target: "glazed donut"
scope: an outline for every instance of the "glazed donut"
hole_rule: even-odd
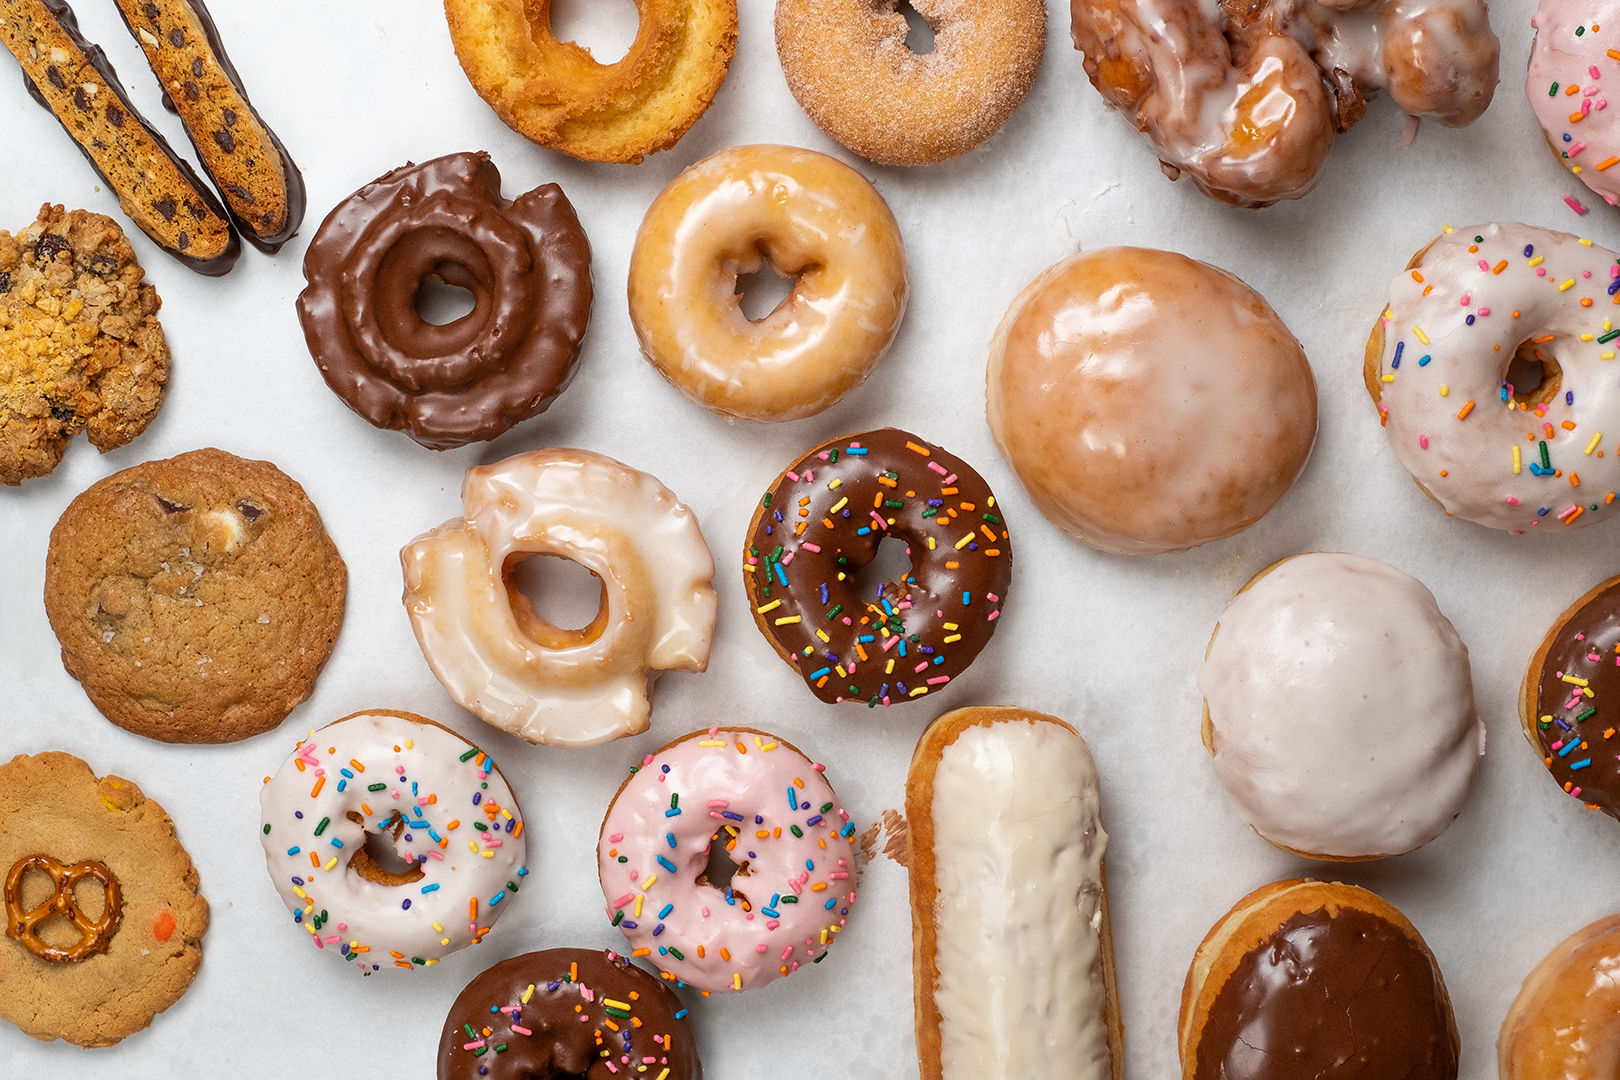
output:
[[[1100,825],[1098,775],[1087,746],[1071,726],[1054,717],[1010,707],[978,707],[949,712],[930,725],[917,746],[906,780],[907,858],[913,926],[917,1040],[921,1080],[1121,1080],[1123,1045],[1103,859],[1108,837]]]
[[[671,978],[711,993],[754,989],[798,971],[802,964],[820,961],[844,925],[855,900],[854,826],[824,776],[824,770],[782,739],[753,728],[712,728],[686,735],[644,758],[620,787],[603,821],[598,842],[599,875],[609,916],[630,942],[633,956],[646,957]],[[728,858],[711,850],[711,842],[722,842],[735,866],[729,885],[710,880],[713,863]]]
[[[1613,975],[1620,966],[1620,915],[1611,915],[1586,926],[1556,946],[1528,975],[1504,1019],[1497,1041],[1499,1080],[1600,1080],[1620,1074],[1620,1026],[1614,1022],[1620,1011],[1620,987]]]
[[[703,672],[707,665],[718,600],[711,585],[714,563],[693,513],[655,478],[606,457],[583,450],[548,449],[529,452],[466,471],[462,492],[464,514],[415,539],[401,551],[405,605],[428,666],[454,699],[490,724],[534,743],[580,747],[638,733],[648,728],[651,684],[663,670]],[[537,553],[555,555],[584,565],[602,584],[602,602],[593,621],[581,630],[563,630],[546,622],[512,581],[514,566]]]
[[[1134,554],[1180,551],[1243,531],[1267,513],[1304,471],[1318,425],[1315,383],[1302,347],[1260,295],[1227,272],[1175,253],[1136,248],[1108,248],[1076,255],[1047,269],[1012,302],[992,341],[987,372],[987,417],[997,445],[1042,513],[1066,533],[1107,552]]]
[[[551,0],[446,0],[444,5],[455,54],[474,89],[507,125],[535,143],[583,160],[637,164],[647,155],[672,147],[706,110],[725,77],[736,47],[737,29],[736,0],[635,0],[640,24],[627,55],[612,65],[597,64],[588,50],[572,42],[558,42],[550,27]]]
[[[1044,0],[918,0],[914,8],[935,33],[933,52],[917,55],[907,47],[908,24],[894,4],[873,0],[777,0],[774,24],[778,54],[790,91],[811,119],[836,142],[882,165],[930,165],[967,153],[996,133],[1024,100],[1040,68],[1044,52],[1047,19]]]
[[[1620,761],[1613,716],[1598,720],[1599,710],[1620,699],[1620,577],[1613,577],[1593,588],[1559,616],[1533,655],[1521,685],[1519,709],[1523,734],[1563,790],[1587,806],[1620,820]]]
[[[1012,554],[1002,509],[984,480],[960,459],[904,430],[885,428],[830,441],[810,450],[779,476],[755,509],[744,554],[744,583],[757,627],[821,701],[890,705],[919,698],[959,677],[991,639],[1010,583]],[[857,573],[874,558],[883,539],[903,540],[912,564],[903,581],[884,581],[871,597],[856,593]]]
[[[1615,385],[1616,322],[1620,317],[1620,257],[1568,234],[1511,222],[1448,230],[1416,255],[1391,286],[1391,300],[1373,327],[1365,354],[1364,377],[1397,458],[1447,514],[1517,534],[1541,525],[1585,527],[1615,515],[1615,491],[1620,488],[1620,442],[1611,442],[1607,457],[1601,440],[1620,435],[1620,389]]]
[[[543,185],[509,202],[500,196],[500,173],[484,152],[455,154],[391,171],[347,198],[326,217],[304,256],[306,287],[296,302],[306,342],[327,383],[354,411],[379,428],[403,430],[423,446],[441,450],[495,438],[514,425],[544,411],[571,380],[592,302],[589,245],[571,206],[557,184]],[[415,308],[418,291],[434,278],[470,291],[476,303],[472,312],[442,327],[425,321]]]
[[[285,904],[318,948],[330,949],[368,974],[389,967],[405,969],[436,964],[440,958],[484,939],[527,874],[522,817],[511,789],[489,756],[444,726],[408,712],[369,710],[347,716],[309,735],[261,790],[262,842],[269,872]],[[366,849],[369,836],[389,834],[392,850],[409,866],[400,872],[384,868]]]
[[[665,378],[692,399],[725,417],[765,422],[799,419],[823,411],[865,380],[893,341],[906,305],[908,285],[905,255],[897,224],[885,200],[858,173],[834,159],[812,151],[780,146],[744,146],[727,149],[686,169],[659,193],[641,224],[631,258],[628,292],[630,314],[644,355]],[[735,279],[768,263],[780,275],[798,278],[791,293],[763,319],[751,322],[739,308]]]
[[[1400,1077],[1404,1080],[1457,1080],[1460,1041],[1448,993],[1438,965],[1420,934],[1401,912],[1379,896],[1355,886],[1299,879],[1272,883],[1248,895],[1214,925],[1197,950],[1184,983],[1178,1028],[1183,1080],[1234,1080],[1267,1077]]]
[[[1542,0],[1530,23],[1536,30],[1527,71],[1526,92],[1549,145],[1565,167],[1612,206],[1620,199],[1620,175],[1607,171],[1620,162],[1620,111],[1608,113],[1601,76],[1612,60],[1608,53],[1620,45],[1613,34],[1599,34],[1602,24],[1620,24],[1620,7],[1607,3],[1577,5],[1566,0]]]
[[[1468,803],[1485,749],[1485,729],[1475,708],[1467,649],[1421,582],[1377,560],[1346,554],[1308,553],[1277,562],[1253,577],[1218,619],[1197,682],[1205,701],[1202,732],[1221,784],[1255,832],[1273,845],[1304,857],[1340,861],[1377,858],[1413,850],[1440,835]]]
[[[1174,181],[1184,172],[1209,196],[1234,206],[1259,207],[1309,194],[1319,179],[1335,133],[1347,131],[1366,113],[1366,99],[1383,87],[1404,112],[1455,127],[1473,123],[1490,103],[1498,78],[1499,42],[1490,29],[1484,0],[1260,0],[1251,4],[1202,4],[1189,0],[1071,0],[1073,39],[1091,81],[1109,107],[1125,114],[1155,149],[1164,172]]]
[[[610,1078],[615,1074],[674,1080],[701,1080],[702,1070],[686,1009],[672,989],[612,951],[561,948],[523,954],[494,965],[468,983],[449,1010],[439,1043],[437,1080],[524,1080],[564,1076]]]

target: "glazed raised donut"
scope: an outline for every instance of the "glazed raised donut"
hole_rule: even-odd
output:
[[[1151,143],[1172,181],[1185,172],[1209,196],[1234,206],[1259,207],[1308,194],[1317,183],[1336,132],[1345,132],[1365,114],[1366,99],[1384,87],[1404,113],[1460,127],[1476,120],[1490,103],[1498,78],[1499,43],[1489,26],[1484,0],[1263,0],[1250,4],[1202,4],[1189,0],[1071,0],[1073,39],[1091,81],[1111,108],[1121,111]]]
[[[1317,397],[1311,369],[1299,342],[1260,295],[1229,273],[1176,253],[1137,248],[1108,248],[1078,254],[1047,269],[1012,302],[992,341],[986,379],[987,417],[995,442],[1042,513],[1063,531],[1101,550],[1132,555],[1178,551],[1235,534],[1255,523],[1281,499],[1305,467],[1317,432]]]
[[[1398,854],[1420,847],[1445,831],[1470,800],[1486,745],[1485,729],[1475,705],[1467,649],[1423,583],[1375,559],[1346,554],[1308,553],[1283,560],[1258,573],[1220,615],[1197,682],[1205,701],[1202,730],[1218,779],[1254,832],[1278,848],[1311,858],[1352,861]]]
[[[1620,173],[1608,171],[1620,162],[1620,109],[1610,113],[1601,76],[1613,61],[1609,54],[1620,45],[1614,33],[1599,33],[1603,25],[1620,26],[1620,5],[1609,3],[1576,3],[1569,0],[1542,0],[1530,23],[1536,30],[1526,76],[1526,92],[1547,141],[1562,165],[1612,206],[1620,199]]]
[[[296,303],[308,346],[328,385],[356,412],[379,428],[403,430],[423,446],[441,450],[495,438],[514,425],[544,411],[571,380],[592,302],[589,245],[571,206],[557,184],[543,185],[509,202],[500,196],[500,173],[484,152],[455,154],[394,170],[352,194],[326,217],[304,256],[306,287]],[[471,313],[443,326],[426,322],[415,308],[418,291],[433,278],[472,292],[476,306]]]
[[[990,640],[1010,583],[1012,554],[1002,510],[985,481],[960,459],[900,429],[887,428],[829,441],[811,450],[783,472],[763,497],[751,521],[744,557],[744,583],[757,627],[822,701],[889,705],[918,698],[957,679]],[[857,594],[856,577],[887,537],[903,541],[912,564],[903,581],[880,582],[872,595]]]
[[[824,776],[824,770],[783,740],[753,728],[714,728],[689,734],[645,757],[619,789],[603,821],[598,842],[599,875],[608,914],[630,942],[633,956],[646,957],[672,978],[705,991],[728,992],[757,988],[821,959],[841,930],[855,901],[854,827]],[[735,867],[729,884],[710,880],[712,842],[722,843]]]
[[[1620,1073],[1620,1026],[1614,1022],[1620,1011],[1620,985],[1613,975],[1620,966],[1620,915],[1611,915],[1586,926],[1559,944],[1529,973],[1503,1021],[1497,1041],[1499,1080],[1604,1080]]]
[[[995,134],[1024,100],[1041,66],[1046,36],[1046,9],[1042,0],[918,0],[914,8],[935,33],[932,52],[917,55],[907,45],[908,23],[893,5],[871,0],[777,0],[774,24],[778,54],[790,90],[802,108],[825,133],[844,146],[880,164],[929,165],[964,154]]]
[[[663,670],[699,672],[706,670],[717,604],[713,561],[694,514],[655,478],[604,456],[581,450],[535,450],[466,471],[462,493],[465,514],[416,539],[401,551],[407,610],[426,661],[452,697],[490,724],[537,744],[587,746],[643,731],[648,727],[651,684]],[[515,565],[536,554],[558,555],[587,567],[602,584],[601,606],[592,622],[581,630],[562,630],[546,622],[510,578]]]
[[[483,940],[527,874],[523,821],[513,793],[490,757],[446,727],[414,714],[389,710],[368,710],[347,716],[308,735],[261,790],[262,842],[269,872],[285,904],[318,948],[331,950],[367,974],[389,967],[405,969],[436,964],[441,957]],[[407,869],[387,870],[365,849],[369,836],[385,835]]]
[[[635,39],[623,59],[609,66],[596,63],[588,50],[572,42],[559,42],[551,31],[550,0],[445,0],[445,10],[455,53],[474,89],[509,127],[540,145],[589,161],[639,163],[645,155],[672,147],[708,107],[724,79],[735,50],[737,27],[736,0],[635,0],[639,21]]]
[[[649,209],[639,229],[631,259],[628,293],[630,313],[644,356],[687,397],[724,416],[763,422],[798,419],[823,411],[865,380],[891,344],[905,309],[908,286],[905,254],[895,218],[879,193],[853,169],[825,155],[787,146],[735,146],[689,167],[666,186]],[[760,269],[767,261],[779,275],[797,278],[791,293],[761,320],[750,321],[739,307],[736,278]]]
[[[1615,253],[1565,233],[1514,223],[1500,223],[1447,231],[1416,255],[1391,285],[1391,299],[1374,326],[1366,349],[1364,375],[1395,456],[1447,514],[1518,534],[1534,527],[1589,526],[1614,516],[1620,480],[1620,388],[1616,383],[1617,322],[1620,317],[1620,262]]]
[[[449,1010],[439,1042],[437,1080],[524,1080],[557,1077],[611,1078],[615,1075],[668,1080],[700,1080],[702,1069],[686,1010],[672,988],[612,951],[561,948],[523,954],[494,965],[468,983]]]
[[[1584,595],[1559,616],[1532,657],[1521,685],[1519,711],[1523,733],[1561,789],[1588,807],[1620,820],[1620,745],[1611,703],[1620,701],[1620,576],[1604,581]]]
[[[1460,1041],[1448,992],[1436,960],[1418,931],[1400,911],[1376,894],[1352,885],[1296,879],[1268,884],[1245,897],[1214,925],[1197,950],[1184,983],[1178,1028],[1183,1080],[1228,1080],[1259,1077],[1400,1077],[1406,1080],[1457,1080]]]

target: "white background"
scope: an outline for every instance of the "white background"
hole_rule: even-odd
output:
[[[1558,939],[1618,906],[1620,827],[1563,796],[1519,736],[1514,697],[1527,658],[1555,615],[1617,566],[1614,525],[1515,538],[1444,517],[1391,457],[1360,379],[1362,346],[1393,275],[1442,225],[1521,219],[1620,245],[1620,217],[1575,184],[1548,153],[1522,91],[1531,9],[1526,0],[1495,5],[1504,80],[1485,118],[1461,132],[1429,125],[1403,150],[1400,114],[1383,98],[1337,146],[1313,195],[1260,213],[1228,209],[1161,175],[1149,146],[1102,105],[1068,39],[1066,7],[1052,1],[1046,61],[1028,101],[985,147],[945,165],[909,170],[874,167],[829,142],[794,104],[775,56],[771,0],[742,0],[738,54],[713,106],[677,146],[637,167],[581,163],[535,147],[504,127],[471,89],[453,57],[442,13],[430,0],[214,4],[221,32],[257,106],[303,167],[310,194],[304,231],[274,259],[249,249],[225,279],[195,277],[125,225],[164,302],[161,317],[175,357],[167,401],[145,436],[104,458],[80,440],[53,476],[0,492],[0,756],[58,748],[134,780],[174,816],[214,912],[192,990],[150,1029],[104,1051],[38,1043],[0,1024],[0,1073],[18,1076],[261,1077],[333,1067],[355,1076],[429,1076],[442,1016],[464,983],[497,959],[539,947],[621,945],[601,914],[592,841],[623,770],[650,749],[711,721],[769,728],[817,758],[861,825],[902,804],[905,768],[924,724],[950,706],[1011,703],[1062,715],[1087,736],[1101,771],[1129,1077],[1175,1076],[1175,1021],[1185,969],[1206,928],[1252,887],[1315,872],[1373,887],[1409,914],[1440,959],[1457,1010],[1464,1078],[1492,1077],[1496,1029],[1524,974]],[[1105,556],[1065,537],[1036,513],[994,447],[982,414],[986,345],[1009,300],[1040,270],[1077,249],[1125,243],[1172,248],[1230,269],[1265,295],[1303,343],[1317,377],[1322,415],[1314,457],[1294,490],[1248,533],[1179,556]],[[661,679],[649,733],[588,751],[533,747],[492,730],[448,700],[422,660],[400,602],[399,547],[456,513],[463,469],[546,445],[589,447],[656,474],[696,511],[717,559],[720,612],[709,672]],[[1198,736],[1197,668],[1212,624],[1236,588],[1273,559],[1316,548],[1375,555],[1424,580],[1467,642],[1490,745],[1472,804],[1442,838],[1406,857],[1332,868],[1279,853],[1250,833],[1219,789]],[[307,487],[350,569],[346,623],[313,696],[275,732],[225,747],[169,746],[131,735],[103,720],[62,668],[40,598],[48,532],[74,494],[117,469],[206,445],[273,461]],[[305,244],[327,211],[358,186],[407,161],[478,148],[491,151],[511,196],[547,180],[562,183],[592,242],[596,301],[577,380],[549,412],[495,441],[440,454],[362,422],[323,385],[293,311]],[[912,274],[911,304],[893,349],[866,384],[824,415],[771,428],[729,424],[678,395],[639,357],[623,294],[634,232],[651,198],[684,166],[731,145],[769,140],[817,148],[851,162],[889,199],[904,232]],[[738,557],[753,501],[799,452],[825,439],[889,423],[910,429],[971,461],[997,490],[1013,535],[1015,577],[999,632],[979,661],[946,691],[889,711],[819,705],[751,625]],[[258,846],[258,788],[306,730],[367,706],[414,710],[447,723],[495,753],[530,820],[532,877],[487,942],[428,970],[367,977],[310,948],[271,887]],[[866,869],[848,929],[824,965],[742,996],[688,1000],[711,1078],[915,1076],[906,882],[901,868],[881,857]],[[51,116],[25,98],[12,61],[0,57],[0,228],[22,229],[45,200],[117,215],[116,204]],[[142,111],[191,154],[111,3],[80,1],[86,35],[104,45]],[[567,11],[588,42],[629,41],[631,0],[574,0]],[[1560,200],[1569,191],[1595,208],[1580,219]]]

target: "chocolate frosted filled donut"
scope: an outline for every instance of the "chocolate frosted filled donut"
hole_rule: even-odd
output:
[[[297,304],[307,343],[329,386],[360,415],[379,428],[400,429],[426,447],[442,450],[496,438],[514,425],[544,411],[570,381],[592,301],[589,245],[572,207],[557,184],[543,185],[509,202],[500,196],[500,173],[484,152],[455,154],[394,170],[351,195],[326,217],[305,256],[306,287]],[[418,291],[434,278],[473,293],[475,307],[469,314],[442,326],[425,321],[415,308]]]

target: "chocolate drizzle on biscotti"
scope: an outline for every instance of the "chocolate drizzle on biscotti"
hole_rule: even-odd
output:
[[[1620,738],[1614,702],[1620,699],[1620,581],[1616,581],[1589,598],[1561,621],[1546,647],[1537,685],[1535,730],[1545,765],[1564,791],[1589,806],[1620,820]]]

